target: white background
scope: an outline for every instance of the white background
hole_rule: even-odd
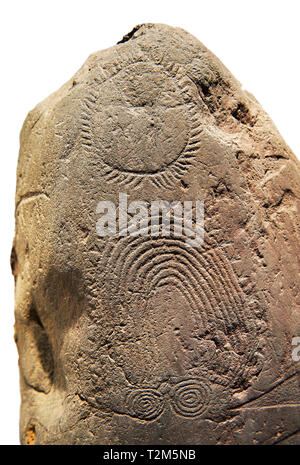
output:
[[[28,111],[72,76],[92,52],[113,45],[137,24],[145,22],[159,22],[184,28],[194,35],[218,56],[247,90],[253,93],[273,119],[286,141],[299,157],[300,152],[299,131],[299,110],[300,106],[299,87],[300,76],[299,67],[299,0],[204,0],[165,0],[137,1],[65,0],[37,1],[39,0],[1,1],[0,13],[1,55],[1,155],[2,159],[1,178],[1,263],[2,306],[0,314],[1,373],[0,392],[0,444],[18,444],[19,391],[18,382],[17,354],[13,339],[13,279],[10,273],[9,258],[14,228],[13,212],[14,208],[15,174],[19,145],[19,131]]]

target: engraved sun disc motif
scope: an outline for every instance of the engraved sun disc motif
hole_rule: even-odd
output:
[[[93,144],[102,155],[106,163],[113,168],[124,172],[141,173],[145,172],[152,173],[157,172],[175,160],[187,144],[188,138],[188,131],[187,114],[183,101],[173,80],[169,78],[164,71],[151,64],[141,63],[130,66],[110,80],[110,85],[106,87],[104,96],[100,95],[98,101],[101,111],[94,114],[91,124],[91,130],[93,138]]]
[[[167,69],[161,65],[143,62],[131,64],[100,84],[95,83],[85,101],[85,108],[82,118],[82,143],[84,148],[97,156],[97,162],[107,180],[137,186],[147,178],[153,185],[169,188],[183,175],[190,166],[199,142],[199,123],[195,109],[195,104],[189,94],[189,83],[183,82],[178,69],[174,67]]]

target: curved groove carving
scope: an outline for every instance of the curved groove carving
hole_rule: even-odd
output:
[[[136,417],[143,420],[152,420],[158,417],[162,413],[164,406],[164,402],[163,397],[157,390],[151,389],[135,389],[129,393],[128,400],[128,405],[129,411],[131,416]]]
[[[113,238],[107,242],[103,251],[102,267],[105,274],[105,295],[113,295],[118,303],[129,311],[139,312],[151,322],[154,309],[151,302],[159,289],[166,289],[167,294],[170,286],[177,290],[185,303],[181,310],[189,321],[191,334],[178,336],[180,343],[185,347],[195,347],[188,350],[186,357],[192,357],[193,352],[209,342],[214,349],[214,364],[200,355],[197,364],[187,365],[187,370],[195,369],[212,382],[228,387],[235,384],[237,379],[244,377],[253,369],[253,358],[257,348],[256,329],[253,317],[245,301],[245,297],[239,285],[234,271],[224,252],[211,241],[207,239],[202,249],[187,248],[183,237],[127,237]],[[224,348],[216,338],[217,333],[227,340],[231,348]],[[226,370],[222,365],[222,358],[226,357]]]
[[[197,379],[187,379],[177,384],[176,384],[171,393],[172,402],[171,404],[177,414],[186,417],[195,417],[199,416],[208,408],[210,397],[210,389],[207,383],[204,382]]]

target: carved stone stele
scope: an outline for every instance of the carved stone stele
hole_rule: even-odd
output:
[[[296,347],[291,343],[300,336],[299,285],[299,163],[255,98],[246,92],[219,60],[196,39],[183,30],[157,24],[146,24],[137,27],[117,45],[91,55],[74,77],[29,113],[23,126],[17,176],[16,211],[16,230],[12,256],[15,291],[16,339],[19,352],[22,401],[20,435],[22,444],[247,444],[300,443],[300,405]],[[100,215],[96,208],[100,201],[109,201],[118,207],[120,193],[128,195],[128,203],[141,199],[148,205],[153,201],[204,201],[204,243],[200,246],[188,247],[185,235],[124,234],[100,237],[95,228]]]

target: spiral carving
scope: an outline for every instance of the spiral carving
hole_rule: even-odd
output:
[[[208,405],[209,401],[210,394],[210,390],[207,384],[203,382],[196,379],[189,379],[179,383],[173,388],[172,399],[172,405],[177,414],[187,417],[193,417],[201,415],[206,409]]]
[[[131,415],[140,419],[147,420],[151,420],[155,418],[161,414],[164,408],[163,397],[159,392],[153,389],[143,389],[139,390],[135,390],[130,393],[128,401]]]

